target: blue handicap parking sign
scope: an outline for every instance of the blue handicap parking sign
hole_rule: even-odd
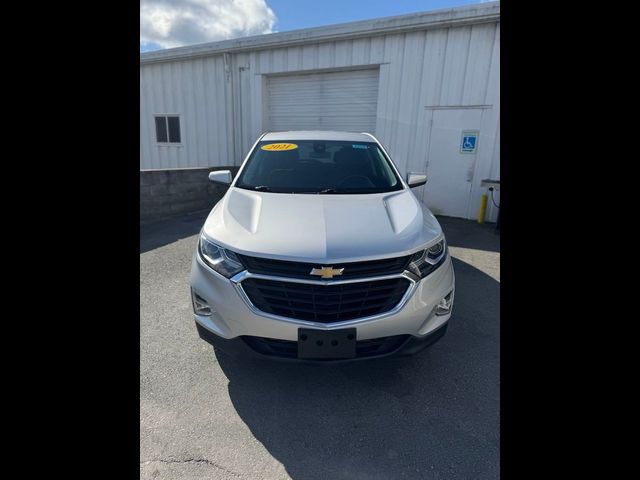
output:
[[[477,148],[478,139],[479,133],[478,131],[463,131],[462,136],[460,152],[463,153],[475,153]]]

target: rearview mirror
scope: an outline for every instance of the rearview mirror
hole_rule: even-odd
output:
[[[212,182],[221,184],[225,185],[229,185],[232,181],[233,178],[230,170],[221,170],[219,171],[211,171],[208,176],[209,180]]]
[[[419,186],[426,184],[427,180],[427,178],[426,174],[410,172],[407,175],[407,183],[410,188],[418,187]]]

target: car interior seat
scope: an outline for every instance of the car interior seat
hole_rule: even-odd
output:
[[[262,160],[264,171],[268,176],[270,182],[270,186],[277,187],[290,186],[293,173],[299,158],[299,153],[297,149],[292,150],[278,151],[265,151],[265,155]]]
[[[340,172],[340,179],[335,187],[352,188],[374,188],[375,184],[371,180],[374,176],[367,150],[355,148],[344,146],[334,154],[334,162],[337,166]]]

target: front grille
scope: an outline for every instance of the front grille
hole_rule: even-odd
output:
[[[293,341],[274,339],[261,337],[243,336],[243,340],[254,350],[265,355],[274,356],[284,358],[297,358],[297,342]],[[356,358],[378,356],[394,352],[408,339],[409,335],[398,335],[365,340],[356,341]]]
[[[319,277],[310,276],[311,269],[323,266],[319,264],[277,260],[243,255],[237,255],[250,273],[290,277],[294,278],[319,279]],[[344,279],[360,278],[379,275],[388,275],[402,273],[406,268],[412,255],[379,260],[333,264],[326,264],[327,266],[331,265],[334,269],[344,268],[342,275],[334,278]]]
[[[241,286],[255,307],[264,312],[296,319],[326,323],[344,321],[384,313],[394,308],[400,302],[411,282],[403,278],[329,285],[300,283],[250,278],[241,282]]]

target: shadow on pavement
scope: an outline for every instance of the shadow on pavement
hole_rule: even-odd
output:
[[[301,365],[232,359],[216,351],[219,364],[228,379],[229,396],[237,412],[253,434],[294,479],[386,479],[390,478],[477,479],[499,479],[499,311],[500,289],[497,281],[467,263],[454,259],[457,284],[454,312],[446,335],[437,343],[415,357],[364,362],[341,366]]]
[[[500,252],[500,235],[496,228],[496,223],[489,223],[479,224],[474,220],[470,220],[448,217],[437,216],[437,218],[445,234],[449,246],[489,251],[496,252]]]
[[[209,213],[208,210],[189,215],[185,215],[144,225],[140,225],[140,254],[163,246],[184,238],[190,237],[199,233]]]

